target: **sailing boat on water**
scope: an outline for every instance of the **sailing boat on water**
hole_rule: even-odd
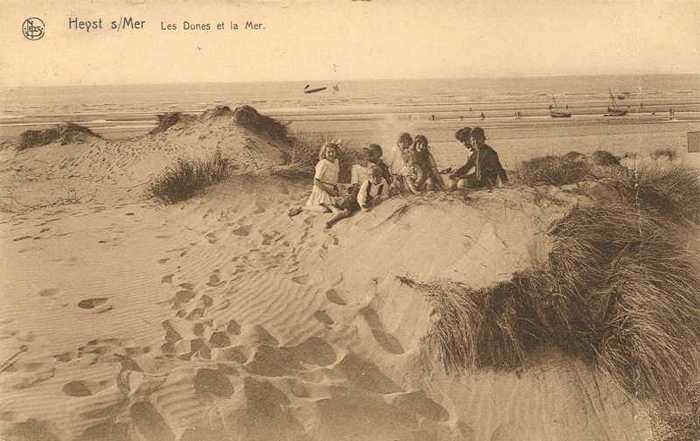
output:
[[[568,106],[566,106],[566,111],[564,111],[558,110],[558,108],[555,96],[552,96],[553,102],[554,103],[549,105],[550,116],[553,118],[569,118],[573,115],[568,111]]]
[[[616,102],[616,98],[611,89],[609,89],[609,94],[611,103],[608,107],[608,112],[603,116],[612,116],[610,117],[625,116],[628,112],[628,111],[619,107]]]

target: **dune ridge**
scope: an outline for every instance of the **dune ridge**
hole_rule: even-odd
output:
[[[285,164],[285,141],[280,137],[235,124],[230,110],[219,109],[195,119],[179,120],[162,131],[124,142],[100,140],[69,146],[53,144],[4,156],[3,185],[12,187],[19,204],[3,208],[0,231],[3,301],[0,307],[0,345],[3,361],[24,344],[29,350],[0,374],[0,434],[8,439],[113,440],[415,440],[609,440],[651,439],[650,417],[644,403],[628,396],[600,370],[553,350],[543,351],[536,363],[516,372],[477,371],[458,377],[447,375],[420,347],[433,319],[428,300],[398,279],[406,275],[457,280],[476,289],[509,279],[514,273],[543,265],[552,245],[546,233],[552,222],[564,217],[573,206],[591,203],[592,197],[578,187],[506,188],[487,193],[398,196],[325,232],[323,216],[304,213],[290,220],[287,210],[304,202],[309,182],[270,176],[271,168]],[[187,201],[165,206],[145,198],[136,183],[147,180],[175,157],[205,154],[220,148],[238,167],[228,180]],[[78,194],[73,201],[57,204],[57,189],[75,180]]]

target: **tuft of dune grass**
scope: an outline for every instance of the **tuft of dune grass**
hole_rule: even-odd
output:
[[[638,205],[641,209],[651,211],[674,221],[685,224],[695,224],[700,223],[700,170],[679,166],[660,168],[645,168],[631,172],[627,177],[609,180],[603,184],[607,186],[614,187],[624,202],[629,205]]]
[[[698,225],[692,223],[700,204],[700,182],[692,171],[681,169],[650,172],[632,179],[620,178],[621,197],[618,203],[607,202],[576,208],[550,228],[549,235],[553,243],[545,268],[514,274],[511,280],[484,289],[474,290],[465,285],[448,281],[420,282],[403,277],[403,282],[425,293],[437,317],[423,341],[424,347],[438,358],[447,372],[455,373],[476,368],[515,369],[526,365],[534,353],[548,347],[555,347],[604,370],[629,393],[637,397],[675,405],[688,401],[687,390],[697,378],[696,354],[700,333],[700,260],[697,252],[687,246],[689,237]],[[632,197],[626,193],[627,186],[632,188]]]
[[[619,158],[607,151],[603,150],[596,150],[591,156],[591,160],[594,165],[601,166],[616,166],[620,165]]]
[[[248,105],[244,105],[235,108],[232,115],[235,122],[239,125],[259,134],[264,134],[275,140],[284,141],[288,140],[287,126],[281,122],[268,116],[260,114],[256,109]],[[220,114],[227,114],[231,111],[227,106],[217,108]]]
[[[655,408],[652,414],[652,423],[654,438],[657,441],[697,441],[700,436],[700,382],[696,382],[689,390],[690,400],[683,409]]]
[[[619,158],[606,151],[597,150],[589,158],[578,152],[570,152],[563,155],[550,155],[530,159],[522,162],[516,171],[516,180],[528,186],[549,185],[562,186],[595,179],[599,177],[625,175],[626,169],[620,165]]]
[[[651,154],[651,158],[657,160],[661,158],[665,158],[670,161],[676,160],[677,154],[676,150],[666,147],[668,148],[659,148],[654,150]]]
[[[43,146],[58,141],[61,145],[84,142],[91,138],[103,138],[88,128],[78,124],[72,123],[65,123],[53,128],[38,130],[27,130],[21,133],[16,149],[21,151],[33,147]]]
[[[228,159],[223,157],[222,152],[218,150],[206,159],[178,159],[174,165],[167,168],[150,182],[147,191],[151,196],[156,197],[167,203],[173,203],[188,199],[206,187],[221,181],[228,177],[230,173],[230,164]]]
[[[555,185],[559,186],[576,183],[590,178],[591,172],[589,164],[584,160],[582,155],[571,152],[572,153],[560,156],[552,155],[534,158],[523,162],[516,172],[517,181],[530,186],[541,185]]]
[[[152,135],[159,133],[165,132],[171,127],[181,122],[189,122],[194,120],[194,117],[191,115],[184,114],[180,112],[166,112],[168,113],[158,114],[157,117],[157,122],[156,126],[148,133]]]

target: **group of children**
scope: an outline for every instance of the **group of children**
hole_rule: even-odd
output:
[[[430,149],[428,139],[423,135],[417,135],[413,139],[409,133],[402,133],[397,140],[398,153],[390,166],[385,163],[381,146],[374,143],[363,149],[361,162],[352,166],[350,185],[339,184],[339,144],[330,142],[324,145],[319,152],[319,160],[315,168],[314,182],[311,194],[303,209],[307,210],[334,214],[326,223],[327,228],[361,210],[370,210],[380,202],[396,194],[407,192],[417,194],[427,191],[467,188],[494,187],[508,182],[506,173],[501,165],[496,152],[486,144],[484,130],[478,127],[473,129],[466,127],[455,132],[455,138],[465,146],[471,155],[465,165],[454,171],[450,168],[440,171]],[[441,175],[447,174],[451,184],[446,185]],[[292,209],[290,215],[298,214],[301,209]]]

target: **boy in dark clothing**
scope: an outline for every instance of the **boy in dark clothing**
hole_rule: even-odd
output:
[[[472,153],[465,165],[450,175],[453,184],[452,188],[491,188],[497,185],[499,177],[502,183],[507,183],[508,179],[507,175],[501,164],[497,153],[489,145],[485,144],[485,135],[482,128],[477,127],[470,131],[469,142],[462,140],[463,143]],[[473,167],[474,172],[470,173]]]
[[[468,163],[456,170],[448,168],[440,172],[444,174],[449,173],[449,179],[451,180],[450,189],[454,189],[458,186],[458,181],[465,178],[469,172]],[[471,144],[471,127],[465,127],[455,131],[455,139],[464,145],[470,155],[473,153],[473,148]]]

